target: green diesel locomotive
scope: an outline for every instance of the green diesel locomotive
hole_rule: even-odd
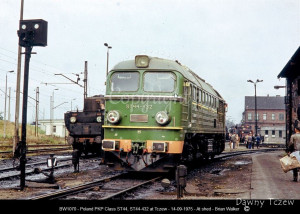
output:
[[[103,161],[116,170],[151,171],[168,171],[181,163],[202,157],[206,158],[213,157],[223,151],[225,146],[225,112],[226,104],[224,100],[216,90],[188,68],[182,65],[178,61],[174,61],[142,55],[138,55],[132,60],[121,62],[110,71],[107,78],[105,99],[106,105],[104,124],[104,138],[102,142],[102,148],[104,152]]]

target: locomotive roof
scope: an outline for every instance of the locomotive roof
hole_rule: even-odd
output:
[[[138,69],[149,70],[175,70],[179,72],[187,79],[194,83],[198,87],[203,89],[213,95],[220,98],[221,99],[223,99],[221,95],[209,84],[205,82],[205,80],[201,78],[195,73],[187,67],[183,65],[176,60],[176,61],[169,60],[156,57],[149,57],[150,60],[149,65],[147,68],[140,68],[136,67],[135,60],[129,60],[121,62],[114,66],[115,67],[111,70],[134,70]]]

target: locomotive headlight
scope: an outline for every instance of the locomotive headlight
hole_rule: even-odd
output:
[[[70,119],[71,124],[72,123],[75,123],[76,121],[76,117],[72,116]]]
[[[157,123],[161,125],[166,125],[170,120],[170,118],[168,114],[164,111],[161,111],[157,113],[155,117]]]
[[[97,122],[100,123],[102,122],[102,120],[101,116],[98,116],[96,119]]]
[[[110,111],[109,111],[107,115],[107,119],[110,123],[115,124],[119,122],[121,118],[120,115],[120,113],[118,111],[114,110]]]
[[[146,55],[137,55],[135,58],[135,63],[136,67],[143,68],[145,68],[149,66],[149,61],[150,61],[148,56]]]

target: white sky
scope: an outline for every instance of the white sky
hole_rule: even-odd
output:
[[[88,61],[89,82],[88,89],[88,95],[104,94],[105,90],[106,54],[107,48],[103,45],[106,41],[111,46],[109,68],[121,61],[134,58],[136,54],[145,54],[179,61],[190,68],[214,87],[223,97],[229,105],[228,118],[237,123],[241,121],[244,107],[244,96],[254,96],[254,86],[246,80],[264,79],[257,86],[257,96],[266,96],[285,95],[284,89],[275,90],[273,85],[285,85],[285,79],[278,80],[277,76],[300,45],[300,0],[158,0],[25,0],[24,19],[45,19],[48,23],[48,47],[36,47],[32,50],[38,54],[31,56],[29,80],[29,96],[35,97],[35,88],[40,87],[40,119],[48,119],[50,114],[50,97],[55,88],[55,106],[68,101],[54,110],[55,118],[63,118],[63,113],[71,109],[71,99],[74,107],[83,108],[83,89],[77,85],[64,85],[58,84],[54,86],[46,85],[41,83],[60,83],[69,81],[61,76],[55,76],[56,73],[62,73],[76,81],[76,77],[73,73],[80,73],[84,71],[84,61]],[[4,97],[6,71],[17,70],[18,30],[21,0],[0,0],[0,112],[4,111]],[[8,87],[12,87],[11,120],[14,119],[16,75],[8,73]],[[34,121],[35,102],[29,98],[28,115],[28,122]],[[81,84],[83,78],[81,73]]]

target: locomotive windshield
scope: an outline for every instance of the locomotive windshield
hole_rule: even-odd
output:
[[[137,72],[114,72],[116,73],[112,74],[111,81],[111,91],[119,92],[120,91],[137,91],[139,87],[139,73]]]
[[[144,77],[144,91],[149,92],[173,92],[175,87],[175,83],[176,77],[172,72],[145,72]]]

